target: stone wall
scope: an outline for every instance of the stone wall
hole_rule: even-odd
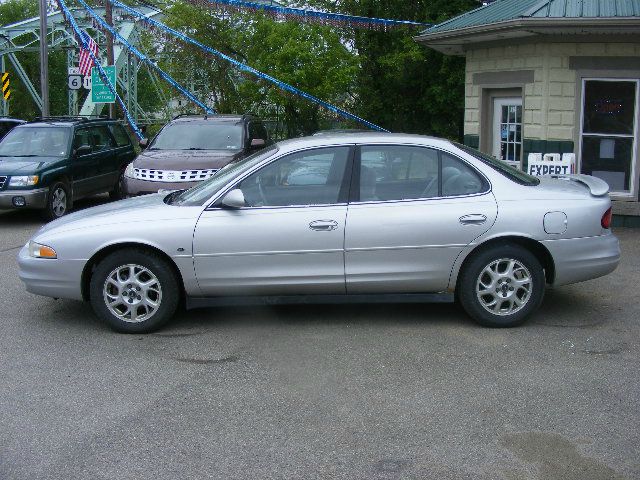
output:
[[[480,125],[481,87],[473,84],[474,73],[519,70],[534,70],[534,82],[525,85],[523,96],[524,118],[524,139],[559,141],[574,141],[579,131],[579,114],[576,110],[577,80],[576,72],[569,68],[569,57],[584,56],[640,56],[640,44],[626,43],[540,43],[509,46],[471,49],[467,52],[466,72],[465,135],[476,136],[480,134]]]

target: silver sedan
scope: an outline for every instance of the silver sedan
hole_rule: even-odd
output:
[[[542,303],[545,285],[564,285],[607,275],[617,267],[620,256],[618,239],[610,232],[611,206],[606,183],[594,177],[579,175],[557,178],[535,178],[469,148],[445,140],[411,135],[361,133],[310,137],[282,142],[219,171],[214,177],[190,190],[150,195],[79,211],[43,226],[19,253],[20,276],[29,292],[50,297],[90,301],[97,315],[120,332],[150,332],[166,323],[184,299],[187,307],[260,302],[405,302],[458,301],[472,318],[484,326],[505,327],[518,325]]]

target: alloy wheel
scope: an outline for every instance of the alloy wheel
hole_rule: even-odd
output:
[[[492,314],[501,316],[512,315],[525,307],[531,297],[533,282],[530,271],[519,261],[511,258],[505,258],[492,261],[482,270],[476,282],[476,297],[484,309]]]
[[[137,323],[147,321],[156,314],[162,301],[162,289],[158,278],[146,267],[134,264],[128,264],[117,267],[107,277],[103,289],[104,302],[111,313],[121,320],[128,323]]]
[[[66,213],[67,209],[67,195],[65,191],[62,187],[58,187],[53,191],[52,198],[52,211],[56,217],[61,217]]]

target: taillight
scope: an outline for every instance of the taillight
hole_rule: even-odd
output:
[[[601,222],[601,226],[605,229],[609,229],[611,225],[612,219],[612,208],[610,207],[604,214],[602,217]]]

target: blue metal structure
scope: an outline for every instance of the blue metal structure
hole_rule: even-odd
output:
[[[366,126],[371,129],[381,131],[387,131],[385,129],[362,118],[337,107],[278,79],[257,70],[219,51],[207,46],[183,33],[179,32],[156,20],[146,17],[141,13],[118,0],[107,0],[117,7],[138,18],[151,27],[154,27],[171,35],[187,43],[189,43],[199,48],[205,52],[229,62],[240,70],[251,74],[259,78],[267,81],[275,85],[282,90],[292,93],[300,97],[308,100],[344,118],[355,121]]]

